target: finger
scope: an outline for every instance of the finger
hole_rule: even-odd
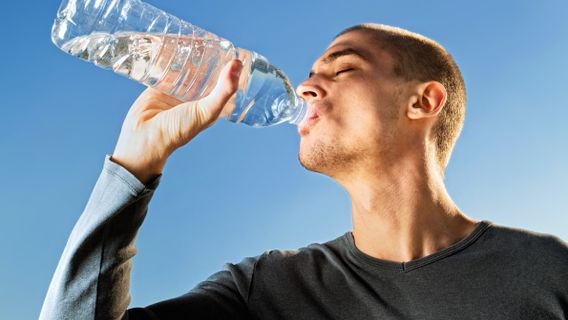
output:
[[[207,118],[214,120],[217,118],[228,101],[238,88],[239,77],[243,66],[240,60],[235,59],[229,62],[221,71],[216,85],[210,94],[200,101],[199,106],[203,108]]]
[[[223,107],[236,90],[238,84],[238,80],[242,64],[239,60],[233,60],[224,67],[220,73],[216,86],[208,96],[202,99],[187,102],[180,104],[169,110],[160,114],[161,125],[164,129],[168,137],[170,137],[175,147],[181,146],[186,143],[201,131],[212,124],[217,118]]]

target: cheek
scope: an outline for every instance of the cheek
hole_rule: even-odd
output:
[[[381,107],[379,102],[371,92],[362,90],[352,90],[348,96],[343,96],[344,100],[341,104],[346,107],[341,114],[341,119],[337,119],[343,126],[352,127],[356,129],[366,127],[377,121],[379,107]]]
[[[345,135],[347,135],[350,141],[366,149],[376,147],[377,143],[381,144],[386,142],[387,137],[392,135],[394,120],[386,116],[379,109],[381,106],[374,104],[370,104],[368,105],[360,105],[345,116],[343,126]]]

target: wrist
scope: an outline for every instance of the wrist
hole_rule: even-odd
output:
[[[146,165],[127,160],[127,159],[115,155],[111,155],[109,159],[113,162],[119,165],[130,172],[133,175],[142,183],[147,186],[159,176],[162,174],[163,168],[165,164]]]

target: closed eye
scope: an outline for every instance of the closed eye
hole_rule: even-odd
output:
[[[338,71],[337,71],[335,75],[337,76],[343,73],[344,73],[354,70],[353,68],[345,68],[347,69],[342,69]]]

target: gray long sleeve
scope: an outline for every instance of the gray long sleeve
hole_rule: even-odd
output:
[[[160,177],[156,178],[149,186],[145,186],[128,171],[110,160],[110,156],[106,155],[104,166],[85,208],[69,238],[49,287],[40,315],[40,319],[122,319],[130,301],[129,285],[130,279],[131,259],[135,254],[134,240],[137,232],[144,219],[149,201],[159,183]]]

